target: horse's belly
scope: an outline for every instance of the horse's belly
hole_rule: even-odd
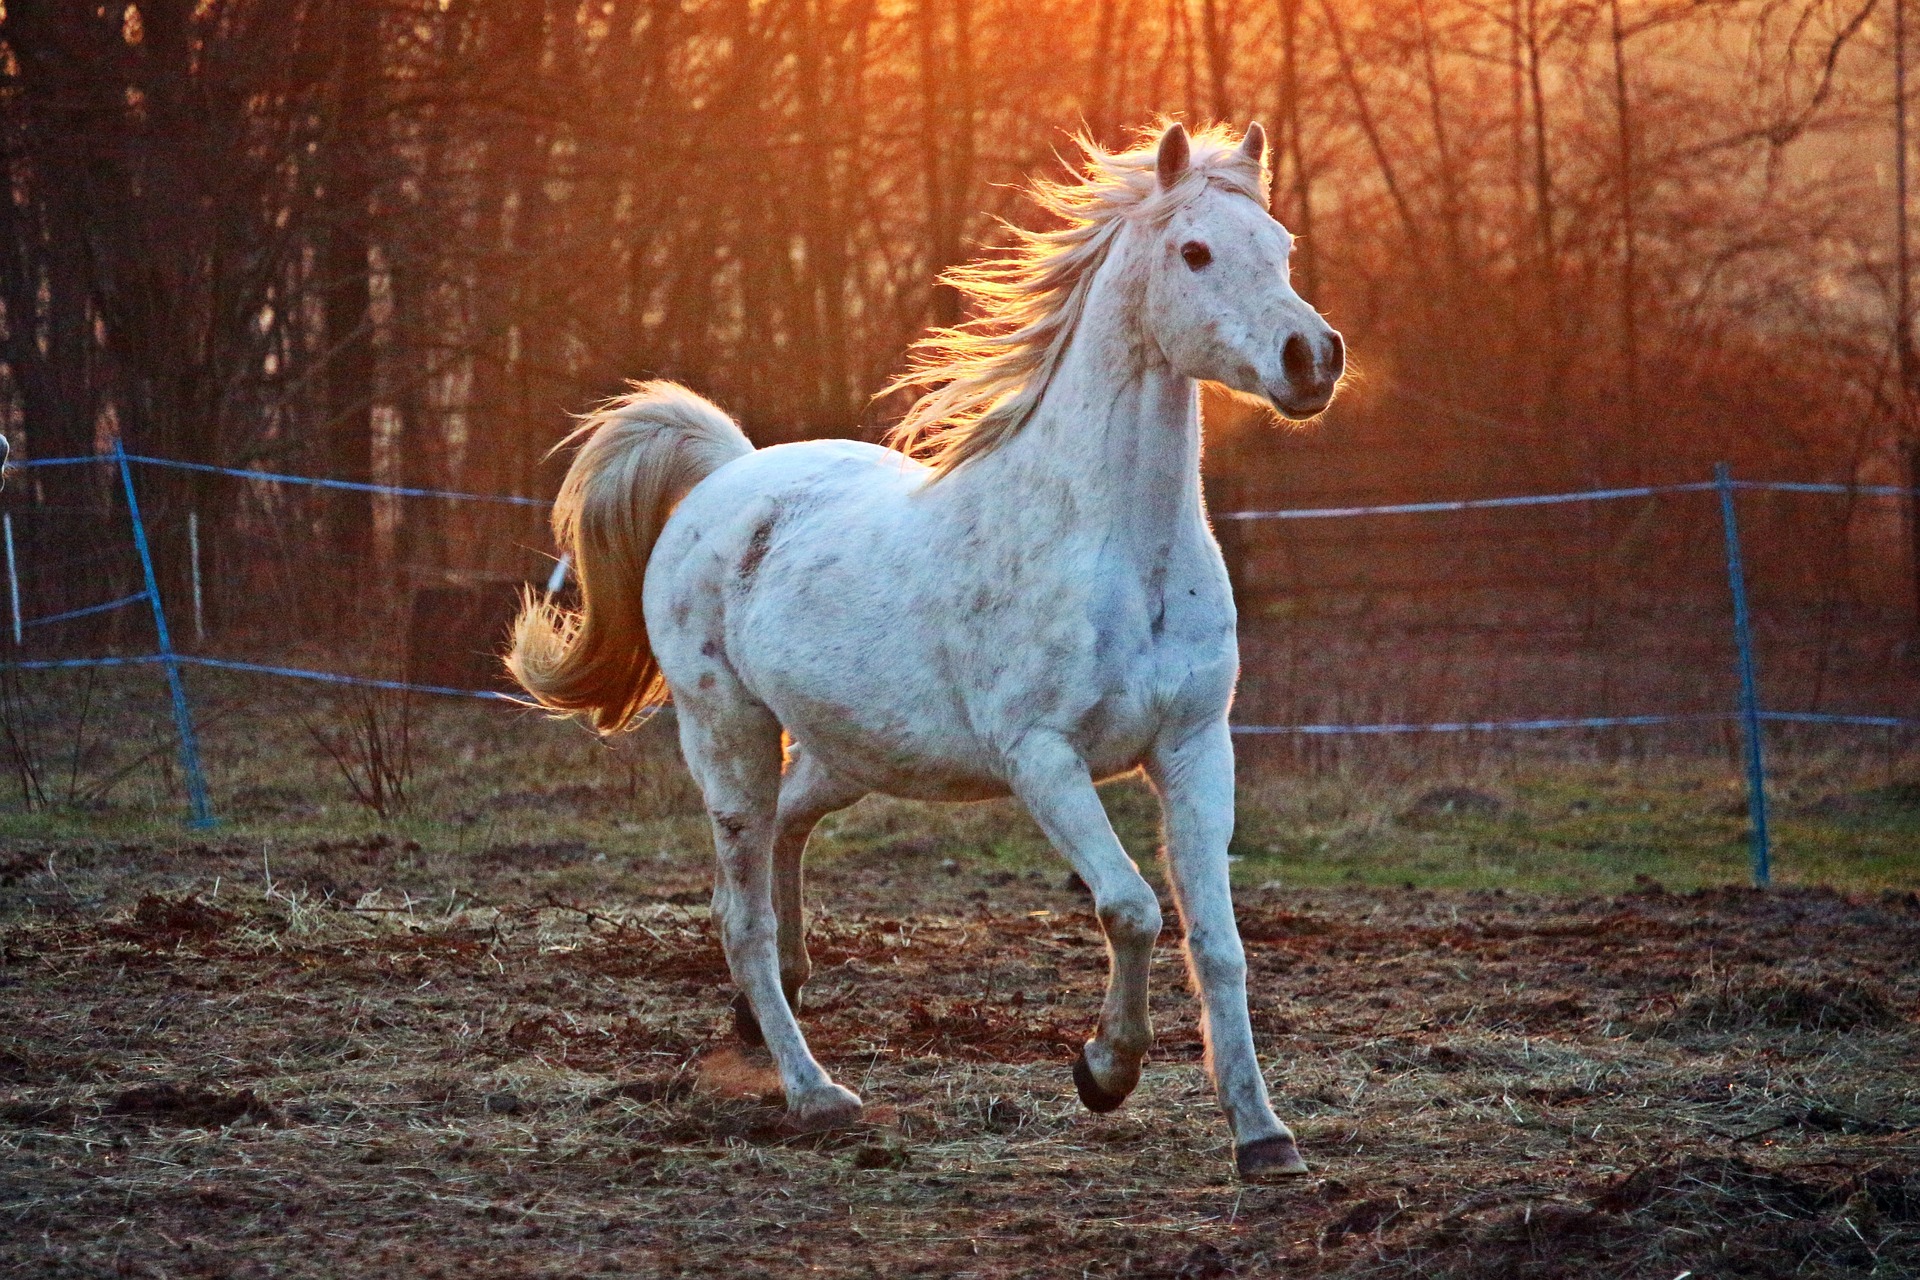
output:
[[[1005,796],[1010,793],[997,761],[962,725],[932,712],[926,704],[916,706],[889,696],[886,686],[856,691],[867,696],[838,698],[804,695],[790,686],[774,691],[767,701],[789,734],[832,775],[874,792],[912,799],[966,801]]]
[[[813,732],[789,728],[789,732],[832,774],[869,791],[901,798],[936,801],[974,801],[1006,796],[1011,792],[1002,776],[982,761],[913,744],[861,738],[843,731]]]

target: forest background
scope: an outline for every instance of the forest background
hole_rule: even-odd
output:
[[[542,458],[576,411],[641,376],[683,380],[740,416],[757,443],[882,432],[904,404],[875,398],[919,330],[959,315],[938,272],[996,242],[999,218],[1029,219],[1018,186],[1071,160],[1073,131],[1115,146],[1158,115],[1266,123],[1274,141],[1273,210],[1299,236],[1295,284],[1346,334],[1357,372],[1333,413],[1301,432],[1213,405],[1207,477],[1215,510],[1479,495],[1704,478],[1715,460],[1748,477],[1912,484],[1916,376],[1905,243],[1904,0],[521,0],[147,0],[143,3],[5,2],[0,22],[0,420],[21,459],[128,449],[188,461],[489,493],[549,496],[562,464]],[[373,615],[330,605],[329,580],[396,602],[437,584],[543,579],[549,546],[537,511],[299,491],[149,473],[164,595],[186,593],[188,512],[208,584],[204,627],[326,634]],[[1347,618],[1400,591],[1487,603],[1549,582],[1590,631],[1626,585],[1696,597],[1720,573],[1709,507],[1690,513],[1560,514],[1525,537],[1498,523],[1427,529],[1226,529],[1245,605],[1285,621],[1281,590],[1329,587]],[[1913,524],[1905,503],[1755,501],[1748,517],[1761,596],[1906,627],[1914,594]],[[88,606],[130,573],[116,477],[87,467],[34,470],[8,492],[30,615]],[[30,644],[89,649],[147,625],[127,610],[27,635]],[[1372,539],[1362,605],[1352,604],[1356,541]]]

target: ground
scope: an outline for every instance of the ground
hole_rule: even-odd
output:
[[[1095,1008],[1103,958],[1087,903],[1070,887],[896,848],[884,866],[853,856],[823,871],[804,1021],[824,1062],[869,1100],[869,1124],[824,1138],[786,1132],[765,1065],[730,1042],[726,977],[693,879],[650,899],[580,905],[536,886],[576,850],[520,850],[511,896],[479,874],[449,887],[400,842],[378,840],[261,854],[249,845],[102,847],[17,855],[5,875],[42,908],[6,930],[1,977],[11,1023],[0,1053],[0,1270],[26,1275],[618,1274],[743,1276],[1412,1275],[1442,1276],[1905,1275],[1920,1273],[1919,1028],[1920,898],[1731,889],[1589,898],[1399,890],[1250,890],[1242,894],[1256,1020],[1279,1108],[1298,1128],[1314,1174],[1282,1185],[1240,1186],[1201,1068],[1193,1011],[1170,943],[1157,964],[1159,1048],[1132,1104],[1104,1118],[1080,1110],[1066,1068]],[[110,881],[113,894],[50,910],[69,891]]]
[[[659,733],[609,751],[557,727],[478,711],[471,725],[434,724],[404,799],[384,821],[354,805],[328,751],[208,736],[222,829],[181,833],[164,787],[12,814],[0,830],[0,1273],[25,1275],[1248,1276],[1459,1277],[1920,1276],[1920,848],[1911,761],[1814,759],[1781,774],[1782,889],[1744,889],[1741,812],[1725,761],[1531,761],[1422,777],[1246,771],[1236,870],[1256,1029],[1278,1109],[1300,1134],[1310,1177],[1242,1186],[1209,1087],[1173,928],[1155,963],[1157,1046],[1135,1098],[1106,1117],[1079,1108],[1067,1069],[1094,1016],[1105,964],[1089,902],[1007,806],[945,808],[870,802],[827,824],[811,868],[813,978],[801,1018],[822,1061],[868,1100],[867,1124],[824,1137],[786,1131],[766,1064],[732,1041],[727,977],[707,920],[704,834]],[[1152,797],[1129,782],[1105,791],[1123,836],[1153,875]]]

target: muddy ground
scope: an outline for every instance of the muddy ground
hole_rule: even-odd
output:
[[[454,867],[386,836],[307,846],[12,843],[0,859],[0,1274],[83,1276],[1164,1276],[1597,1277],[1920,1276],[1920,899],[1909,893],[1642,889],[1606,899],[1392,889],[1242,889],[1256,1025],[1278,1108],[1300,1133],[1311,1177],[1243,1187],[1202,1074],[1194,1013],[1170,930],[1156,963],[1158,1044],[1141,1090],[1123,1111],[1094,1117],[1076,1104],[1067,1065],[1093,1018],[1105,964],[1088,902],[1054,873],[975,865],[906,840],[821,867],[803,1021],[823,1062],[868,1100],[868,1124],[853,1132],[804,1137],[785,1131],[766,1067],[731,1042],[727,979],[704,912],[704,869],[681,861],[648,868],[644,895],[581,844],[495,847]]]

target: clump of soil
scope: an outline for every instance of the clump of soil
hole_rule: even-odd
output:
[[[1843,1031],[1896,1025],[1903,1019],[1886,987],[1876,982],[1847,975],[1800,976],[1771,970],[1739,970],[1702,982],[1663,1026],[1668,1031],[1737,1031],[1764,1028],[1806,1031]]]
[[[110,1113],[139,1118],[155,1125],[184,1128],[215,1128],[247,1121],[267,1123],[275,1119],[273,1108],[250,1089],[229,1093],[170,1082],[130,1088],[115,1096],[108,1105]]]
[[[1687,1270],[1710,1264],[1715,1275],[1748,1276],[1853,1274],[1877,1261],[1856,1225],[1898,1229],[1920,1219],[1920,1176],[1894,1171],[1789,1173],[1765,1168],[1736,1156],[1690,1156],[1650,1165],[1595,1187],[1584,1197],[1518,1197],[1521,1203],[1467,1204],[1429,1229],[1402,1265],[1385,1273],[1431,1280],[1486,1280],[1492,1276],[1552,1280]],[[1618,1266],[1627,1257],[1634,1261],[1630,1272]]]
[[[173,946],[184,940],[217,937],[239,922],[238,915],[191,896],[172,897],[150,892],[141,897],[126,919],[106,928],[108,936],[152,946]]]

